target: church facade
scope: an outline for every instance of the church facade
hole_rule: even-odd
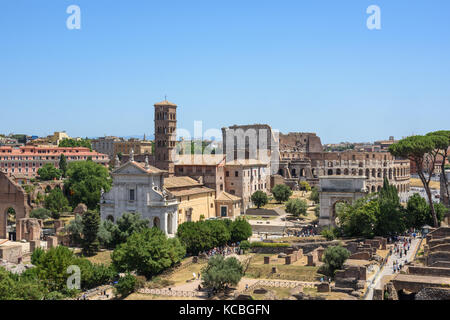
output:
[[[110,191],[102,195],[100,203],[100,211],[102,219],[108,219],[114,222],[126,212],[135,212],[140,213],[142,217],[149,220],[149,227],[157,227],[166,233],[169,237],[175,235],[178,225],[177,211],[178,205],[177,199],[164,189],[164,178],[168,172],[149,165],[148,160],[144,163],[138,163],[131,157],[130,161],[116,168],[112,173],[113,185]]]

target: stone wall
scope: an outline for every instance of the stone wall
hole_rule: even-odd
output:
[[[22,258],[22,247],[19,243],[19,245],[0,246],[0,259],[12,263],[20,263]]]
[[[4,173],[0,171],[0,239],[7,239],[8,237],[6,229],[7,227],[7,210],[12,207],[16,213],[16,221],[28,217],[31,210],[28,199],[28,196],[23,189]],[[16,236],[17,240],[23,240],[23,235],[19,226],[16,231]]]
[[[417,275],[431,276],[444,277],[450,277],[450,269],[446,268],[430,267],[410,266],[408,268],[408,274]]]

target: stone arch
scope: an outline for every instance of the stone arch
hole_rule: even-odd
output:
[[[374,185],[372,185],[371,189],[371,193],[374,193],[375,191],[376,190]]]
[[[300,177],[305,177],[306,173],[305,175],[305,170],[306,169],[302,168],[300,170]]]
[[[344,170],[344,175],[347,175],[345,176],[349,175],[349,171],[346,167]]]
[[[382,171],[380,167],[377,171],[377,176],[378,178],[382,178]]]
[[[336,171],[336,175],[341,175],[341,169],[338,168]]]
[[[108,215],[106,218],[106,220],[108,220],[112,222],[114,222],[114,216],[112,215]]]
[[[359,169],[359,174],[358,172],[359,176],[363,176],[364,174],[363,169]]]
[[[333,175],[333,170],[331,169],[328,170],[328,174],[329,176]]]
[[[320,206],[319,226],[336,225],[336,207],[338,203],[346,202],[351,204],[356,200],[362,197],[366,194],[365,189],[365,184],[366,180],[364,178],[348,176],[346,177],[321,177],[319,182]]]
[[[368,169],[366,169],[366,179],[369,179],[370,177],[370,170]]]
[[[390,168],[389,171],[389,178],[391,181],[392,178],[392,173],[393,175],[392,170],[392,168]]]
[[[0,172],[0,239],[7,239],[7,214],[8,208],[13,208],[16,214],[16,222],[19,222],[21,219],[28,218],[31,208],[28,203],[28,197],[24,190],[3,172]],[[17,223],[16,236],[18,240],[23,240],[22,233],[20,226],[20,223]]]
[[[155,217],[153,220],[153,227],[158,227],[156,228],[161,229],[160,225],[160,221],[159,217]]]
[[[381,190],[381,186],[377,186],[377,192],[380,192]]]
[[[372,169],[372,177],[374,177],[375,179],[376,175],[376,170],[374,169]]]

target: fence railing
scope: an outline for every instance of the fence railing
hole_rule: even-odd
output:
[[[138,290],[138,293],[149,294],[179,297],[194,297],[201,296],[205,294],[204,292],[194,291],[183,291],[179,290],[159,289],[153,289],[143,288]]]

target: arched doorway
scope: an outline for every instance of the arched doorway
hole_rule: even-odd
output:
[[[108,215],[106,219],[112,222],[114,222],[114,216],[112,215]]]
[[[12,207],[8,207],[10,208],[7,208],[5,213],[4,215],[6,219],[5,223],[6,227],[7,234],[7,238],[12,241],[16,241],[16,210]]]
[[[160,221],[159,217],[155,217],[153,220],[153,227],[158,227],[156,228],[160,229]]]

